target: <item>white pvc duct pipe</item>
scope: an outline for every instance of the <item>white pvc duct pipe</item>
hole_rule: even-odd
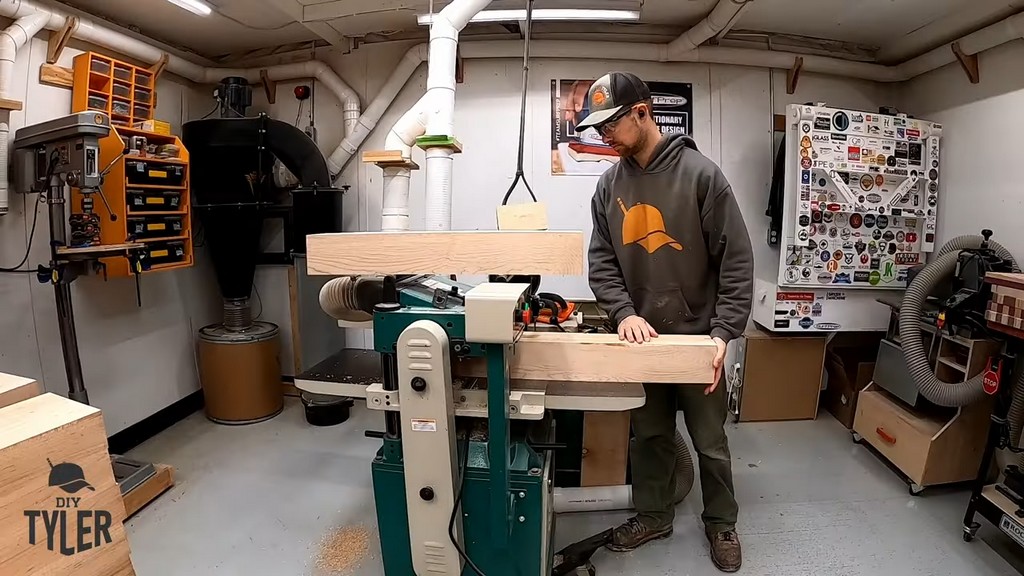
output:
[[[743,8],[745,4],[754,0],[720,0],[707,16],[667,45],[668,53],[674,55],[680,55],[695,49],[724,29]]]
[[[531,47],[531,57],[550,58],[669,62],[697,62],[789,69],[798,55],[804,59],[803,69],[808,72],[843,76],[881,82],[901,82],[954,62],[955,58],[947,44],[898,66],[886,66],[825,57],[759,50],[705,46],[687,51],[683,49],[728,23],[730,11],[743,7],[732,0],[722,0],[707,18],[669,44],[602,42],[538,41]],[[267,69],[272,80],[285,80],[310,76],[315,77],[337,94],[345,112],[346,135],[328,159],[329,168],[335,175],[341,171],[376,125],[419,64],[428,59],[428,45],[416,45],[406,53],[373,101],[356,120],[359,103],[355,94],[325,63],[313,62],[276,66]],[[75,37],[143,61],[156,62],[165,54],[160,49],[87,19],[81,19]],[[1024,36],[1024,14],[1019,14],[960,38],[960,46],[967,54],[975,54]],[[209,68],[171,54],[166,70],[197,82],[210,84],[231,73],[257,82],[260,68],[241,70]],[[38,14],[46,17],[45,29],[60,30],[68,16],[59,10],[38,5],[30,0],[0,0],[0,16],[17,19]],[[462,43],[461,55],[466,58],[512,58],[521,56],[521,43],[516,41]],[[459,22],[472,16],[470,8],[463,8],[461,13],[449,12],[448,24],[459,30],[466,24]],[[486,0],[469,0],[452,4],[475,8],[487,4]],[[448,120],[438,117],[437,122],[446,124]],[[453,54],[445,60],[452,62]]]
[[[454,0],[431,20],[428,60],[427,90],[421,105],[426,107],[427,120],[426,135],[454,136],[454,114],[456,79],[456,53],[459,32],[467,25],[470,19],[489,4],[492,0]],[[426,177],[427,183],[425,201],[426,211],[425,230],[449,230],[451,226],[451,197],[453,162],[451,149],[438,147],[426,149]]]
[[[260,70],[266,70],[270,80],[281,81],[310,77],[316,79],[336,96],[342,105],[345,131],[345,136],[350,135],[357,125],[360,114],[360,103],[357,94],[325,62],[313,61],[266,67],[242,69],[212,68],[199,65],[174,55],[169,55],[166,70],[200,84],[213,84],[228,76],[242,77],[253,83],[261,81]],[[93,43],[146,62],[158,62],[164,54],[162,50],[85,18],[80,18],[74,37]],[[51,30],[60,30],[69,15],[57,9],[40,5],[28,0],[0,0],[0,16],[19,19],[30,16],[45,22],[41,26]],[[330,158],[348,158],[355,152],[356,147],[344,152],[340,146]],[[337,175],[344,165],[328,162],[332,175]],[[0,85],[4,82],[4,70],[0,66]],[[6,164],[6,158],[0,158],[2,162]]]
[[[11,99],[11,86],[15,61],[18,51],[45,26],[49,19],[48,15],[36,13],[21,17],[0,33],[0,98]],[[5,110],[0,116],[0,216],[9,212],[9,179],[8,175],[9,157],[9,135],[10,131],[9,120],[10,112]]]
[[[409,197],[411,170],[407,167],[388,167],[383,170],[384,174],[384,191],[382,207],[382,231],[403,231],[409,229]],[[411,161],[411,151],[417,137],[425,134],[428,118],[425,104],[426,94],[401,117],[386,137],[385,150],[399,150],[406,161]]]

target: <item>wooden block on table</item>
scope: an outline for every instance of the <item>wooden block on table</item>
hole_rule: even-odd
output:
[[[7,576],[51,575],[56,576],[133,576],[134,572],[124,528],[125,509],[109,458],[105,430],[100,410],[53,394],[43,394],[0,409],[0,513],[0,574]]]
[[[620,412],[588,412],[584,413],[583,442],[583,455],[581,465],[581,487],[604,486],[617,486],[626,484],[626,471],[628,463],[628,453],[630,422],[630,414],[627,410]]]
[[[583,233],[578,231],[437,231],[433,232],[372,232],[315,234],[307,236],[307,275],[416,274],[516,274],[577,275],[583,274]]]
[[[31,379],[3,373],[0,373],[0,408],[2,408],[42,394],[42,388],[39,383]]]
[[[687,335],[662,335],[643,344],[634,344],[619,340],[617,334],[598,334],[526,332],[517,341],[508,360],[510,379],[562,381],[696,384],[708,384],[713,381],[714,372],[712,362],[717,352],[717,346],[709,336]],[[453,376],[486,378],[486,364],[479,357],[453,363]]]
[[[505,205],[497,208],[497,226],[499,230],[546,230],[548,226],[547,204],[539,202],[529,202],[531,203]]]

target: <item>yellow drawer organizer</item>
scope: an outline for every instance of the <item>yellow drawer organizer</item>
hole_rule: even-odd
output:
[[[111,133],[100,141],[100,166],[109,168],[101,189],[110,209],[109,213],[101,200],[94,198],[94,212],[99,215],[99,245],[120,244],[134,241],[145,245],[141,260],[145,271],[151,272],[190,267],[193,263],[189,179],[189,154],[178,137],[163,132],[145,131],[137,127],[152,119],[156,100],[155,81],[159,71],[142,68],[88,51],[74,58],[73,112],[95,110],[109,114],[112,125]],[[109,277],[127,277],[133,275],[129,261],[125,257],[103,259]],[[145,151],[147,146],[166,147],[175,146],[173,154],[164,157]],[[73,188],[70,214],[81,212],[82,195]],[[143,137],[146,145],[140,146]]]

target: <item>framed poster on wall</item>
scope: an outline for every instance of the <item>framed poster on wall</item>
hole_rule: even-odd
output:
[[[552,120],[551,141],[551,173],[558,175],[599,175],[619,160],[618,154],[610,147],[604,144],[599,133],[591,127],[578,135],[574,130],[576,124],[588,115],[587,94],[594,80],[555,80],[551,81]],[[692,136],[693,124],[693,107],[692,84],[669,82],[647,82],[651,91],[655,118],[662,133],[681,133]]]

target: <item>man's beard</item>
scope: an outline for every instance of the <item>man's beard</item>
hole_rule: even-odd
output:
[[[646,145],[648,139],[646,133],[641,131],[635,143],[630,146],[623,144],[619,145],[623,148],[619,153],[620,157],[629,158],[634,156],[643,150]]]

